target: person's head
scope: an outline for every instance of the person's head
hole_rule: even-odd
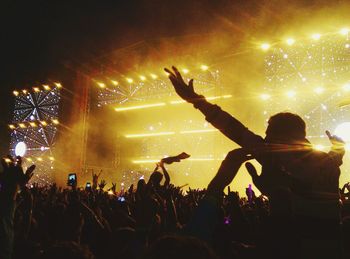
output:
[[[161,181],[162,181],[163,176],[162,173],[161,173],[158,171],[154,171],[151,175],[149,181],[151,181],[152,185],[155,186],[159,186]]]
[[[295,114],[287,112],[278,113],[270,117],[268,121],[268,126],[266,131],[266,135],[265,140],[271,143],[300,142],[305,142],[306,132],[306,125],[303,119],[299,116]]]

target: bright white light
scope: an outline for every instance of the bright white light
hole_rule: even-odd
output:
[[[266,100],[270,99],[271,96],[268,94],[261,94],[260,97],[262,100]]]
[[[324,88],[320,87],[318,87],[314,89],[314,92],[318,94],[322,94],[324,92]]]
[[[296,42],[295,41],[293,38],[288,38],[286,41],[287,44],[291,46],[292,45]]]
[[[341,34],[343,35],[347,35],[350,31],[348,28],[342,28],[340,31]]]
[[[314,34],[310,37],[314,40],[319,40],[321,37],[321,35],[319,34]]]
[[[15,155],[17,156],[21,156],[22,158],[25,154],[27,150],[27,147],[25,143],[23,142],[18,142],[16,146],[15,147]]]
[[[313,145],[313,147],[316,151],[317,150],[321,151],[325,149],[325,147],[324,146],[320,144],[315,144],[317,145]]]
[[[295,97],[296,93],[295,91],[291,90],[286,93],[287,97],[291,98]]]
[[[343,140],[347,142],[350,142],[350,122],[346,122],[339,124],[336,128],[334,132],[335,135],[339,137]]]
[[[270,44],[266,43],[262,43],[264,44],[260,44],[262,45],[260,46],[262,50],[266,51],[267,50],[270,48]]]
[[[350,83],[346,83],[343,87],[343,90],[348,91],[350,91]]]

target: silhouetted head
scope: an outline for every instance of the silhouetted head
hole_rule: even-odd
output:
[[[268,126],[266,132],[266,138],[265,136],[266,141],[271,143],[300,142],[305,142],[306,132],[306,125],[303,119],[299,116],[295,114],[287,112],[278,113],[270,117],[268,122]]]
[[[161,181],[162,181],[163,176],[162,173],[161,173],[157,171],[156,171],[152,173],[149,180],[152,182],[153,186],[159,186]]]

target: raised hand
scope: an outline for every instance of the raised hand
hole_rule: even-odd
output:
[[[116,183],[113,183],[112,181],[112,187],[108,190],[110,190],[114,193],[112,194],[116,194]]]
[[[105,180],[101,180],[99,185],[98,185],[101,191],[102,190],[103,190],[106,185],[107,184]]]
[[[163,69],[170,75],[168,76],[173,85],[176,92],[180,97],[188,102],[193,103],[196,99],[200,98],[200,94],[199,96],[194,90],[193,83],[193,79],[190,80],[188,84],[186,84],[180,73],[176,67],[172,66],[172,70],[171,70],[167,68]]]
[[[92,172],[92,180],[93,186],[92,184],[92,189],[96,189],[98,184],[98,180],[102,172],[102,170],[98,173],[100,174],[94,174],[96,173]]]
[[[332,135],[328,130],[324,132],[326,133],[326,134],[333,147],[333,148],[337,149],[341,149],[344,148],[345,144],[345,142],[339,137],[335,135]]]

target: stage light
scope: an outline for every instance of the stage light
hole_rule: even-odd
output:
[[[43,88],[46,90],[51,90],[50,86],[48,85],[43,85]]]
[[[26,94],[29,92],[25,89],[21,91],[25,94]]]
[[[34,92],[40,92],[40,89],[37,87],[33,87]]]
[[[30,126],[33,127],[37,127],[37,124],[34,122],[29,122]]]
[[[52,123],[56,125],[60,124],[59,123],[58,119],[52,119]]]
[[[343,90],[346,91],[350,91],[350,83],[346,83],[343,87]]]
[[[343,141],[350,142],[350,122],[346,122],[339,124],[335,129],[334,134],[342,139]]]
[[[296,42],[295,41],[293,38],[288,38],[286,41],[287,45],[291,46],[292,45]]]
[[[20,123],[18,124],[20,128],[26,128],[26,125],[24,123]]]
[[[291,90],[286,93],[286,94],[288,98],[292,98],[296,96],[296,92],[292,90]]]
[[[317,145],[313,145],[313,149],[320,151],[324,150],[326,148],[324,146],[320,144],[315,144]]]
[[[153,104],[143,105],[137,106],[125,107],[115,108],[115,112],[116,110],[117,112],[130,110],[141,109],[155,107],[164,106],[167,104],[163,103],[157,103]]]
[[[202,129],[200,130],[192,130],[180,131],[180,134],[186,134],[201,133],[216,132],[219,130],[215,129]]]
[[[27,145],[23,142],[18,142],[16,146],[15,147],[15,155],[17,156],[21,156],[22,158],[25,154],[27,150]]]
[[[111,79],[111,83],[115,86],[119,85],[118,84],[118,81],[112,80]]]
[[[156,133],[152,133],[136,134],[128,134],[124,136],[127,138],[134,138],[151,137],[158,136],[173,135],[176,133],[174,132],[160,132]]]
[[[53,83],[55,84],[57,88],[61,88],[62,87],[61,83],[57,82]]]
[[[11,163],[12,161],[12,160],[8,158],[4,158],[4,161],[7,163]]]
[[[102,89],[106,87],[106,85],[102,82],[98,82],[97,84],[101,89],[102,87]]]
[[[348,35],[348,34],[350,31],[348,28],[343,28],[340,30],[340,34],[344,35],[344,36]]]
[[[187,102],[183,100],[178,100],[176,101],[172,101],[169,103],[174,104],[179,104]]]
[[[43,158],[39,157],[36,159],[41,162],[43,161]]]
[[[204,99],[208,100],[223,99],[231,98],[233,96],[231,95],[224,95],[220,96],[207,97]]]
[[[183,68],[182,71],[184,74],[188,74],[189,72],[189,70],[185,68]]]
[[[11,125],[10,123],[9,128],[13,130],[13,129],[17,128],[12,124]]]
[[[150,74],[151,78],[153,79],[157,79],[158,77],[158,76],[154,74]]]
[[[146,77],[142,75],[139,76],[139,77],[141,81],[145,81],[146,79]]]
[[[48,157],[50,161],[54,161],[55,160],[54,157],[50,156]]]
[[[47,126],[47,122],[45,121],[40,121],[41,125],[46,126]]]
[[[317,94],[322,94],[324,92],[324,88],[320,87],[318,87],[314,89],[314,92]]]
[[[264,44],[261,44],[260,48],[265,51],[268,51],[266,50],[270,49],[271,45],[270,47],[270,44],[266,43],[262,43]]]
[[[210,68],[206,65],[201,65],[201,67],[200,67],[202,71],[205,71],[209,69]]]
[[[137,164],[153,163],[155,163],[159,162],[159,158],[158,160],[133,160],[132,163]]]
[[[29,162],[30,162],[34,161],[30,158],[27,158],[25,159]]]
[[[314,40],[319,40],[321,37],[321,35],[317,33],[315,34],[314,34],[310,37]]]
[[[260,98],[265,101],[266,100],[270,99],[272,97],[268,94],[262,94],[261,93]]]
[[[345,48],[350,48],[350,44],[346,43],[348,44],[345,44]]]
[[[19,94],[19,92],[15,90],[16,91],[13,91],[14,96],[18,96]]]
[[[126,78],[126,81],[131,84],[132,82],[133,84],[133,79],[131,78]]]

